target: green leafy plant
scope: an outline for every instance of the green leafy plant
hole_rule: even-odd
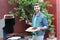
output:
[[[31,17],[34,10],[33,11],[33,7],[34,3],[38,2],[38,0],[9,0],[9,2],[7,3],[12,4],[14,2],[18,4],[18,6],[16,7],[14,7],[15,12],[16,10],[15,15],[18,16],[20,12],[20,15],[21,13],[20,20],[24,20],[25,18],[29,18],[31,21]],[[12,11],[8,12],[11,13],[12,13]],[[27,17],[28,16],[30,17]]]
[[[31,22],[31,18],[34,12],[34,11],[33,7],[34,3],[39,3],[41,8],[41,12],[43,12],[46,16],[48,20],[48,25],[50,28],[49,29],[50,31],[54,31],[54,28],[52,26],[52,21],[54,18],[53,19],[53,14],[48,13],[48,9],[47,11],[45,7],[47,6],[52,7],[52,5],[48,2],[39,2],[39,0],[9,0],[8,3],[10,4],[15,3],[19,6],[13,8],[9,13],[15,14],[17,17],[20,13],[21,15],[20,16],[20,20],[22,20],[29,19]],[[14,9],[15,12],[13,12]]]

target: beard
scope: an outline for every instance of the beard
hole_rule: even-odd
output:
[[[41,10],[35,10],[36,14],[37,13]]]

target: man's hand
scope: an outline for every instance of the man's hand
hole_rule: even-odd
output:
[[[30,30],[39,31],[40,31],[40,27],[36,27],[38,28],[33,28]]]
[[[41,28],[37,27],[36,31],[40,31],[40,29]]]
[[[30,22],[27,20],[25,20],[26,24],[28,24]]]
[[[28,20],[25,20],[26,24],[31,25],[33,24]]]

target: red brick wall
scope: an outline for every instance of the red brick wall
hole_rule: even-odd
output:
[[[14,3],[11,5],[8,4],[8,0],[0,0],[0,19],[2,19],[4,15],[4,14],[8,14],[11,9],[15,6],[18,6]],[[15,17],[16,21],[16,23],[14,27],[14,32],[23,32],[24,34],[26,27],[26,25],[24,21],[20,22],[19,19],[19,17]]]

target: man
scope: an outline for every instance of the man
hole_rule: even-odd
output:
[[[39,3],[35,3],[34,6],[34,10],[35,12],[32,18],[32,23],[28,22],[28,24],[32,25],[32,27],[36,27],[37,28],[35,32],[32,33],[35,33],[32,38],[34,39],[32,40],[43,40],[45,32],[45,31],[48,27],[48,22],[46,17],[41,11],[40,13],[40,8]],[[27,21],[26,22],[27,24]]]

